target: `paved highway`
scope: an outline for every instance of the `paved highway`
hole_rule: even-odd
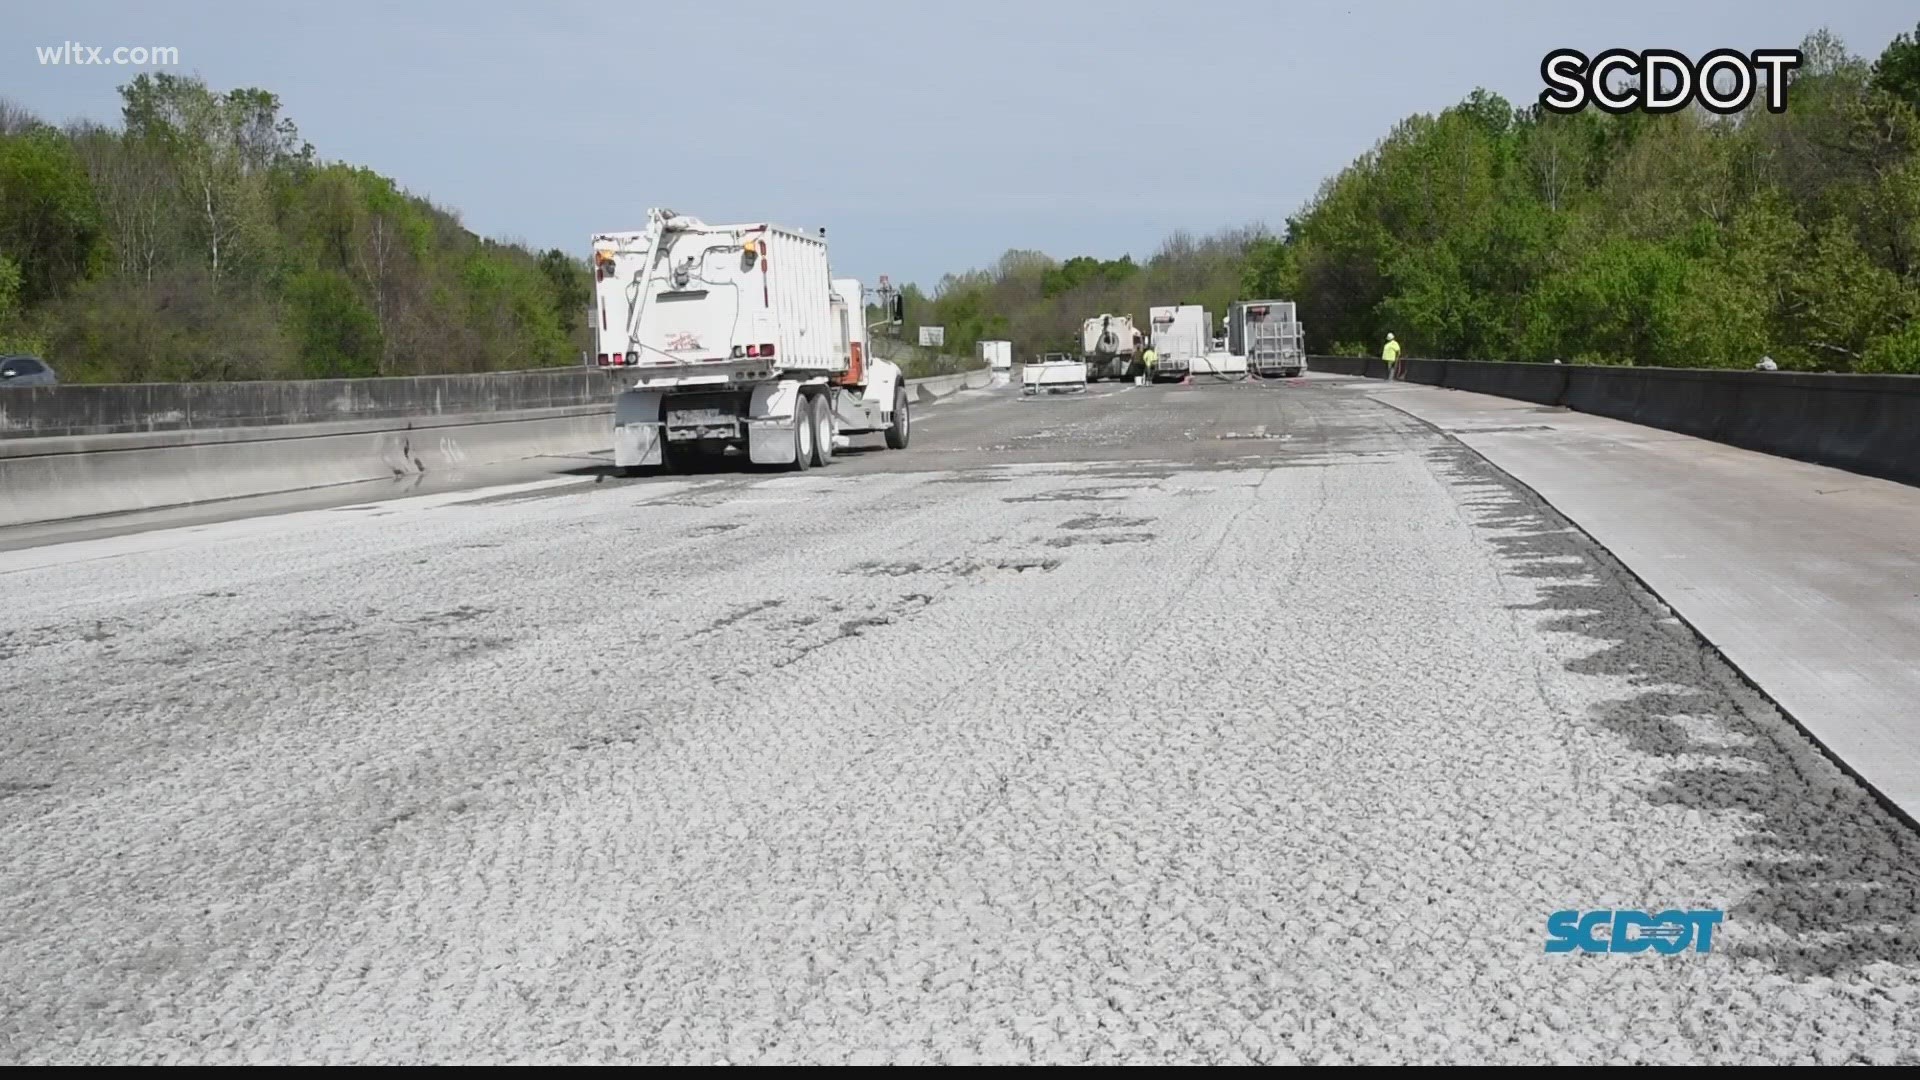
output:
[[[1920,1062],[1920,845],[1594,544],[1447,435],[1381,403],[1362,381],[1316,378],[1284,385],[1098,386],[1084,398],[972,393],[921,411],[911,451],[851,454],[822,472],[617,480],[575,463],[539,463],[495,486],[130,531],[19,538],[0,560],[0,1059],[11,1063],[228,1062]],[[1727,909],[1710,954],[1547,955],[1549,912],[1614,907]]]

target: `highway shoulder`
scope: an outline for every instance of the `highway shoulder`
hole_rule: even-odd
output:
[[[1920,666],[1912,659],[1920,653],[1920,489],[1604,418],[1488,396],[1426,387],[1399,386],[1381,401],[1450,434],[1535,493],[1596,540],[1824,747],[1910,821],[1920,819]]]

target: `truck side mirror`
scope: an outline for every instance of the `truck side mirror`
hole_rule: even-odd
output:
[[[904,324],[906,309],[905,294],[897,294],[892,298],[890,320],[897,324]]]

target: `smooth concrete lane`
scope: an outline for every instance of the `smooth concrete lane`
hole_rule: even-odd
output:
[[[399,478],[308,488],[275,494],[203,502],[178,506],[0,527],[0,552],[178,529],[205,527],[228,522],[284,516],[319,510],[538,483],[586,483],[607,470],[607,454],[566,457],[543,457],[483,466],[414,474]]]
[[[1587,538],[1451,438],[1336,381],[1096,389],[1070,399],[982,393],[938,405],[908,451],[860,453],[804,475],[721,474],[457,492],[0,552],[0,1060],[10,1062],[1745,1062],[1920,1062],[1920,845]],[[1542,950],[1551,911],[1722,906],[1729,915],[1706,956],[1562,956]]]
[[[1605,546],[1804,726],[1910,817],[1920,819],[1920,489],[1595,416],[1461,392],[1401,385],[1382,391],[1382,400],[1453,435],[1533,490]]]

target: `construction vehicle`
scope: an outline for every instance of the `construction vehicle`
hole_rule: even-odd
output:
[[[1210,335],[1210,318],[1205,309],[1196,305],[1153,307],[1150,311],[1152,330],[1152,346],[1156,354],[1156,363],[1152,375],[1155,381],[1168,378],[1183,379],[1190,375],[1196,364],[1204,366]]]
[[[631,373],[635,381],[615,401],[613,441],[616,468],[624,475],[648,468],[676,472],[734,451],[752,463],[799,469],[827,465],[853,434],[884,433],[889,448],[905,449],[912,433],[907,390],[899,366],[871,356],[860,281],[832,277],[825,237],[765,223],[714,225],[669,210],[652,209],[644,231],[600,233],[592,237],[598,365]]]
[[[1238,381],[1247,378],[1248,370],[1245,359],[1232,355],[1228,349],[1226,336],[1223,332],[1214,335],[1209,342],[1206,354],[1203,358],[1196,359],[1192,366],[1192,375],[1208,375],[1220,380]]]
[[[1306,370],[1304,327],[1297,319],[1295,304],[1288,300],[1237,301],[1230,306],[1227,322],[1229,351],[1246,359],[1248,370],[1258,377],[1297,377]]]
[[[1035,363],[1022,365],[1022,393],[1028,397],[1042,393],[1086,392],[1089,379],[1089,368],[1087,363],[1067,353],[1047,353]]]
[[[1135,327],[1131,316],[1102,314],[1086,320],[1083,324],[1081,354],[1088,381],[1097,381],[1102,378],[1123,379],[1129,377],[1135,359],[1139,354],[1143,336]]]

